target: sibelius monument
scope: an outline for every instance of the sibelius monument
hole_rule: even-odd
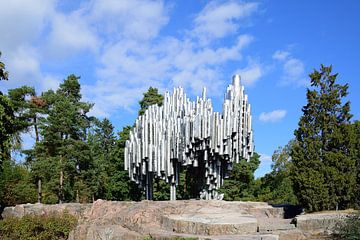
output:
[[[222,185],[224,180],[228,175],[233,163],[238,163],[242,157],[248,161],[253,154],[254,149],[251,113],[247,95],[244,92],[244,88],[240,83],[240,75],[234,75],[232,84],[228,86],[224,98],[222,113],[213,111],[211,100],[206,98],[206,89],[204,88],[202,97],[197,97],[196,101],[190,101],[181,87],[175,88],[172,94],[165,92],[163,106],[151,105],[136,121],[135,126],[130,133],[130,138],[126,141],[125,154],[125,168],[129,173],[130,180],[135,182],[141,187],[145,189],[146,199],[151,200],[153,192],[153,178],[163,178],[170,186],[170,200],[176,200],[176,187],[179,183],[179,176],[181,167],[192,169],[192,173],[196,175],[199,194],[203,199],[221,199],[218,190]]]

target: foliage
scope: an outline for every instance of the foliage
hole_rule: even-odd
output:
[[[350,102],[342,103],[342,99],[347,96],[348,84],[342,85],[336,83],[337,74],[331,74],[332,68],[321,65],[320,71],[315,70],[310,75],[312,88],[307,90],[307,103],[302,110],[304,115],[300,118],[298,130],[295,130],[296,142],[292,150],[291,155],[293,164],[292,173],[292,180],[294,184],[294,190],[300,203],[309,211],[317,211],[325,209],[335,209],[338,207],[342,209],[349,207],[356,182],[355,162],[351,147],[352,137],[350,122]]]
[[[354,156],[356,167],[356,185],[354,191],[354,198],[352,201],[354,204],[354,208],[359,209],[360,209],[360,121],[355,121],[352,125],[353,130],[352,131],[353,135],[354,133],[354,139],[355,139],[353,143],[352,148],[354,151]]]
[[[81,183],[82,188],[76,192],[89,200],[93,194],[89,192],[90,186],[90,182],[87,178],[91,162],[90,150],[85,141],[87,137],[87,130],[91,123],[91,119],[87,115],[93,104],[80,101],[81,97],[80,90],[79,78],[74,75],[70,75],[60,86],[57,92],[49,91],[42,94],[42,98],[46,103],[45,109],[46,117],[41,119],[39,127],[42,137],[35,147],[30,159],[29,159],[32,170],[34,181],[41,179],[43,183],[44,201],[48,203],[54,203],[54,196],[57,195],[57,201],[74,201],[77,197],[75,193],[75,182]]]
[[[166,183],[165,180],[157,178],[154,179],[153,190],[153,200],[169,200],[170,198],[170,184]]]
[[[3,207],[23,203],[28,203],[36,201],[36,190],[35,186],[31,183],[30,172],[22,165],[16,163],[10,160],[5,160],[3,168],[3,172],[0,176],[0,208]]]
[[[3,161],[10,158],[10,140],[12,136],[16,131],[14,126],[15,122],[14,110],[12,105],[10,99],[6,96],[0,91],[0,174],[2,170],[2,165]],[[5,64],[0,61],[0,81],[4,80],[8,80],[8,73],[5,69]],[[1,51],[0,56],[1,58]]]
[[[21,218],[10,218],[0,221],[0,238],[4,240],[11,240],[15,239],[22,240],[62,240],[67,239],[70,232],[77,224],[77,220],[74,216],[67,213],[63,213],[62,215],[57,214],[37,216],[30,215],[26,215]]]
[[[139,102],[140,106],[139,115],[143,115],[148,107],[156,104],[160,106],[164,103],[163,102],[164,97],[160,94],[158,93],[158,89],[156,88],[150,87],[143,95],[142,101],[141,99]]]
[[[112,174],[110,178],[109,186],[107,194],[107,199],[114,200],[133,200],[138,201],[142,199],[143,192],[137,185],[137,184],[129,180],[128,172],[124,170],[124,152],[126,140],[128,140],[131,127],[129,126],[125,126],[122,131],[118,133],[118,138],[115,142],[114,153],[113,151],[114,156],[112,162]]]
[[[357,214],[352,214],[343,222],[339,224],[335,227],[333,235],[334,239],[349,240],[360,240],[360,213],[355,213]]]
[[[254,186],[255,182],[254,177],[254,173],[258,167],[260,163],[260,156],[255,152],[248,163],[245,159],[241,159],[239,163],[234,163],[229,178],[224,180],[224,183],[220,190],[221,193],[224,193],[224,199],[232,201],[247,200],[254,200]]]
[[[14,111],[10,100],[7,96],[3,95],[0,92],[0,172],[2,168],[2,164],[5,160],[10,159],[10,147],[11,149],[10,141],[12,137],[12,135],[16,132],[15,125],[15,121]]]
[[[291,178],[291,171],[292,163],[290,155],[293,144],[294,146],[294,141],[290,141],[285,147],[280,147],[276,150],[272,156],[272,171],[256,181],[257,189],[255,195],[259,201],[264,201],[268,202],[272,204],[281,204],[285,203],[297,205],[298,203],[297,198],[294,193],[292,188],[293,184]]]
[[[5,69],[5,65],[4,63],[0,61],[0,81],[3,80],[8,80],[8,73]],[[1,51],[0,53],[0,58],[1,56]],[[1,95],[1,91],[0,93]]]

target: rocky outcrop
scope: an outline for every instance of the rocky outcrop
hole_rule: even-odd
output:
[[[42,204],[36,203],[38,204],[25,204],[17,205],[13,207],[6,207],[3,212],[2,215],[3,218],[14,217],[22,217],[25,215],[31,214],[36,215],[42,215],[54,213],[61,213],[65,211],[73,215],[78,217],[82,217],[84,216],[84,212],[92,207],[92,204],[69,203],[60,204],[56,204],[50,205]]]
[[[142,239],[146,236],[151,236],[156,239],[172,239],[178,237],[191,237],[201,239],[219,239],[280,240],[321,239],[330,224],[336,218],[325,215],[302,215],[296,218],[297,229],[290,219],[283,219],[284,213],[283,208],[274,208],[266,203],[250,202],[231,202],[207,200],[163,201],[122,202],[98,200],[92,204],[78,204],[74,203],[50,205],[38,204],[27,204],[6,208],[2,214],[3,218],[14,217],[21,217],[27,214],[41,215],[66,211],[79,217],[78,226],[70,233],[70,240]]]
[[[306,231],[315,231],[319,230],[330,231],[339,223],[343,221],[349,216],[349,212],[347,211],[337,211],[335,212],[314,213],[310,214],[300,215],[295,218],[295,222],[296,226],[299,230]]]

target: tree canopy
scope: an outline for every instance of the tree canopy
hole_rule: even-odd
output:
[[[332,66],[328,67],[321,65],[320,70],[315,70],[310,74],[311,86],[307,91],[307,104],[302,108],[303,115],[300,119],[298,129],[295,130],[296,143],[292,149],[291,155],[293,164],[292,173],[292,178],[294,186],[294,191],[298,198],[300,203],[310,211],[316,211],[326,209],[344,208],[349,207],[352,200],[354,188],[356,184],[356,173],[355,162],[351,147],[352,142],[355,140],[351,130],[350,120],[352,116],[350,113],[350,102],[343,102],[348,93],[348,84],[341,85],[337,83],[337,78],[338,74],[332,74]]]

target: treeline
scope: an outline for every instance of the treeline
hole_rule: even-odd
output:
[[[8,112],[0,114],[8,116],[2,123],[2,132],[8,132],[6,140],[2,140],[2,153],[0,185],[0,201],[1,206],[12,205],[21,202],[41,202],[45,203],[70,202],[89,202],[99,198],[117,200],[139,200],[142,192],[133,184],[128,181],[127,173],[123,168],[123,151],[130,127],[126,127],[116,136],[114,132],[114,128],[108,119],[100,120],[87,115],[93,104],[81,101],[79,78],[71,74],[59,87],[57,91],[50,90],[37,95],[34,89],[26,86],[9,90],[7,95],[1,95],[1,98],[6,100]],[[26,156],[23,164],[18,164],[11,156],[11,151],[21,150],[21,133],[33,133],[35,137],[34,148],[21,151]]]
[[[141,200],[144,196],[143,191],[136,184],[129,181],[128,174],[124,169],[124,148],[132,126],[127,126],[116,134],[110,121],[106,118],[101,120],[88,115],[94,104],[81,101],[79,77],[70,74],[60,85],[56,91],[50,90],[38,94],[33,87],[25,86],[10,90],[6,93],[0,93],[0,207],[30,202],[54,203],[63,202],[91,202],[97,199],[118,200]],[[320,70],[310,74],[311,86],[307,91],[307,104],[302,108],[303,113],[293,139],[287,145],[276,150],[272,157],[272,171],[261,178],[255,179],[254,174],[260,163],[260,157],[256,152],[249,162],[243,160],[234,166],[220,191],[224,193],[226,200],[240,200],[265,201],[276,204],[281,203],[302,204],[309,212],[327,209],[341,209],[360,206],[360,121],[351,122],[350,102],[342,103],[348,92],[348,84],[340,85],[336,82],[337,74],[331,74],[331,67],[321,66]],[[197,198],[199,191],[196,187],[197,178],[185,167],[180,173],[180,184],[177,188],[177,199]],[[140,107],[139,116],[151,105],[155,104],[162,105],[163,97],[156,88],[150,87],[139,103]],[[154,179],[154,200],[169,200],[170,186],[162,180]],[[35,144],[31,149],[21,150],[21,136],[24,132],[34,134]],[[12,157],[11,152],[20,152],[26,157],[22,163],[17,163]],[[8,80],[8,75],[4,64],[0,61],[0,80]]]

